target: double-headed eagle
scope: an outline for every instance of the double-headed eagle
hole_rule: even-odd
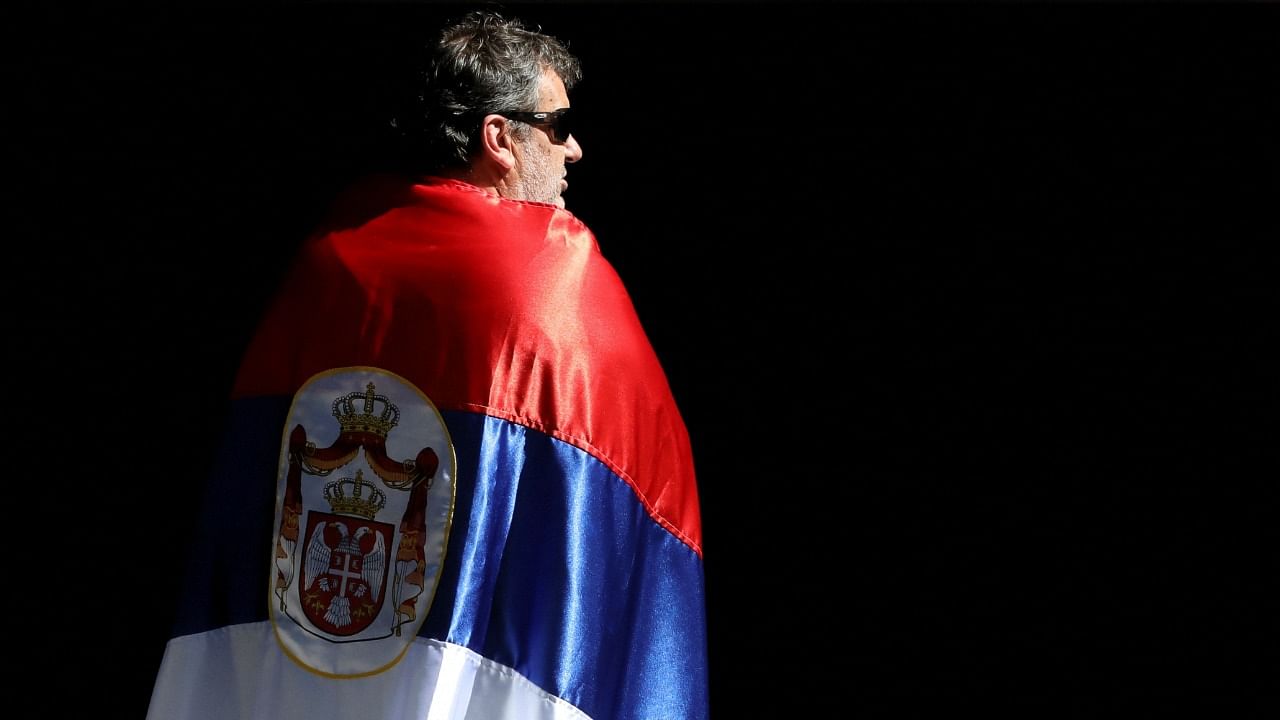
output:
[[[330,523],[320,522],[315,528],[306,551],[304,577],[305,589],[310,590],[318,578],[327,574],[337,575],[340,583],[340,588],[330,609],[331,613],[347,605],[345,589],[348,579],[357,576],[353,573],[331,572],[330,561],[333,553],[342,553],[362,560],[358,577],[369,586],[375,603],[378,599],[382,588],[386,553],[385,544],[382,534],[375,532],[366,526],[360,526],[352,536],[345,524],[339,521],[331,521]],[[329,548],[324,539],[326,524],[332,524],[342,537],[335,548]],[[361,552],[361,537],[372,532],[375,538],[374,547],[367,554]],[[332,618],[326,618],[338,626],[349,624],[350,618],[340,611]]]

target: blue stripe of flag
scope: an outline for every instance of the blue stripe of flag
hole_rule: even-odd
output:
[[[485,657],[511,667],[548,692],[564,698],[595,718],[705,717],[707,700],[702,565],[695,553],[650,518],[631,488],[600,462],[578,448],[522,426],[475,413],[447,412],[442,413],[457,451],[456,502],[444,571],[420,635],[463,645]],[[278,456],[288,398],[248,398],[234,401],[224,448],[215,465],[195,540],[188,582],[174,634],[192,634],[225,625],[266,620]]]

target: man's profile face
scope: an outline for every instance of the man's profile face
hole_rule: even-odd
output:
[[[582,157],[582,149],[571,135],[562,143],[555,143],[546,129],[533,125],[527,140],[518,143],[517,161],[515,169],[517,177],[513,185],[515,199],[552,203],[563,209],[565,204],[562,194],[567,187],[565,179],[567,163],[575,162]],[[540,79],[537,111],[550,111],[571,106],[562,80],[552,70],[546,70]]]

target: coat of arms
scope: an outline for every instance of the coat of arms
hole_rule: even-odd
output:
[[[290,657],[315,670],[337,676],[360,675],[385,669],[396,662],[422,622],[442,563],[453,500],[453,450],[442,420],[430,401],[402,378],[374,368],[345,368],[314,377],[296,396],[282,453],[272,585],[272,614],[279,638]],[[337,423],[337,437],[322,448],[311,438]],[[437,446],[446,451],[447,466],[442,469]],[[336,653],[333,648],[346,644],[358,649]],[[405,433],[406,408],[410,410],[411,426]],[[359,381],[358,389],[332,394]],[[396,455],[396,448],[409,448],[410,456]],[[379,385],[393,385],[395,391],[379,392]],[[319,417],[323,408],[332,419]],[[405,437],[393,439],[393,431]]]

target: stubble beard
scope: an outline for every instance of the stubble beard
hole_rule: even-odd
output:
[[[519,192],[520,199],[553,204],[564,208],[564,204],[559,192],[560,182],[563,176],[563,168],[554,163],[549,153],[543,151],[533,146],[529,152],[525,153],[520,171]]]

